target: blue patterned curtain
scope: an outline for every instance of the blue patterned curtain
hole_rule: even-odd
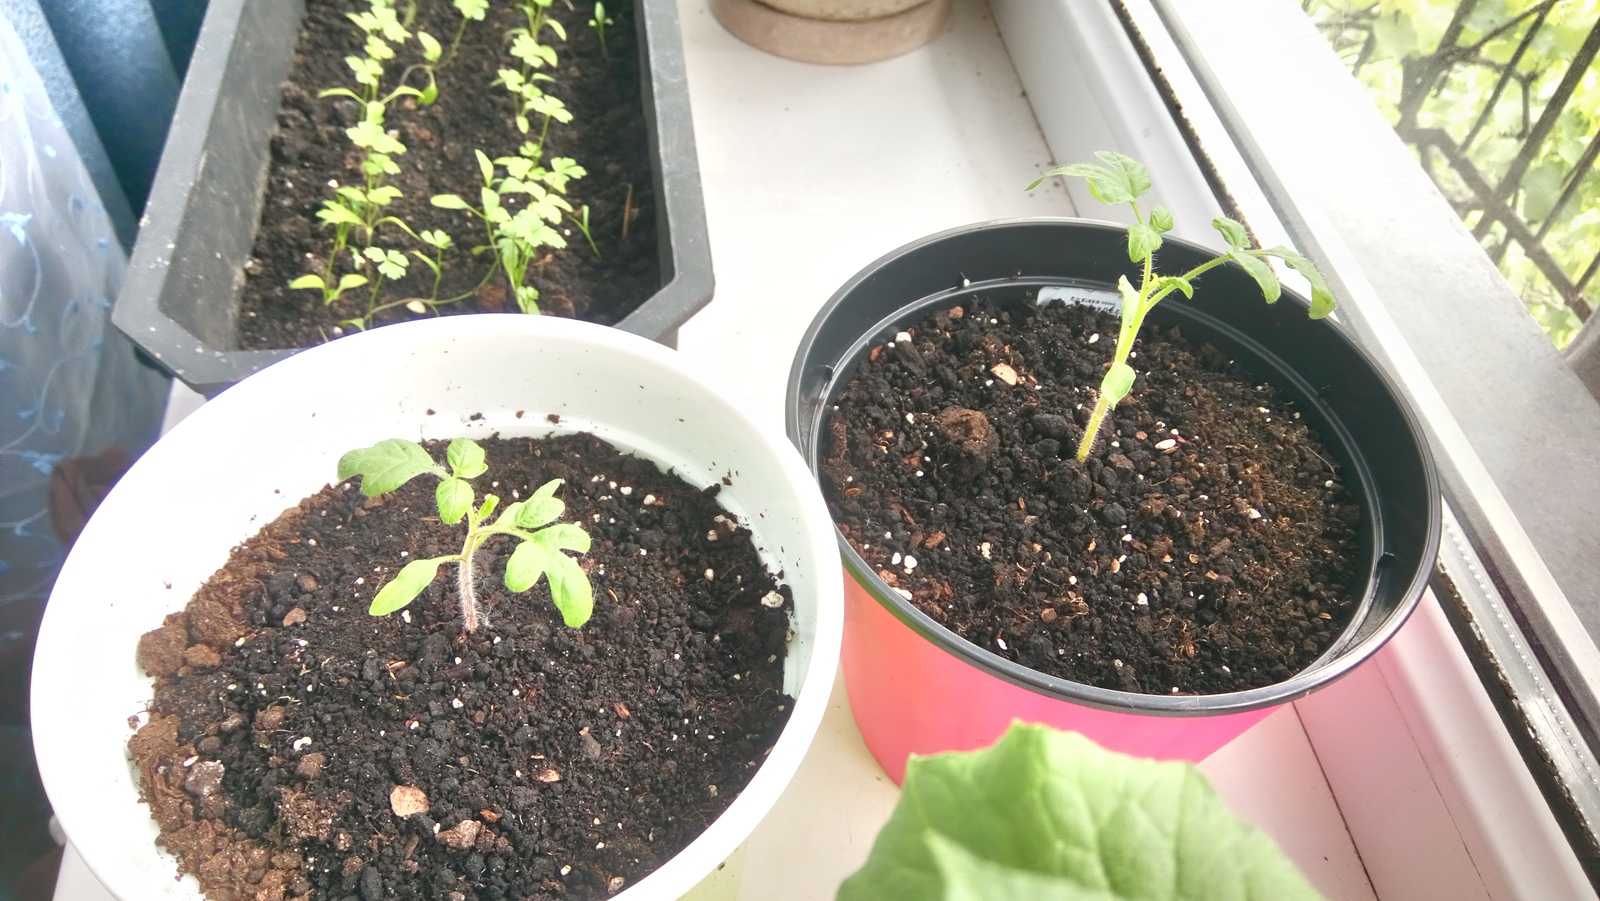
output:
[[[52,472],[63,461],[117,446],[135,457],[155,439],[167,393],[168,379],[138,361],[131,345],[109,322],[109,310],[126,262],[108,214],[17,33],[0,16],[0,606],[48,592],[62,555],[46,506]]]

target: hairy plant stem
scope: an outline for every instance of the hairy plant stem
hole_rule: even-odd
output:
[[[468,633],[476,632],[479,624],[478,606],[474,585],[475,581],[474,560],[477,549],[475,542],[470,536],[464,549],[458,567],[458,595],[465,628]]]

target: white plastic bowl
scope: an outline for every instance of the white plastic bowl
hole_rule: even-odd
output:
[[[652,874],[615,896],[618,901],[680,898],[708,876],[723,884],[731,873],[717,870],[742,844],[794,776],[823,716],[839,654],[842,623],[842,582],[830,517],[805,465],[782,435],[759,428],[684,357],[649,341],[612,329],[548,317],[479,314],[392,325],[308,350],[242,381],[183,421],[135,464],[88,524],[60,574],[41,627],[32,682],[32,715],[37,755],[46,790],[67,836],[102,883],[123,901],[202,898],[192,877],[176,881],[176,861],[153,844],[158,831],[139,795],[126,747],[130,718],[146,708],[153,686],[134,661],[137,638],[183,606],[240,541],[331,480],[341,453],[388,437],[523,436],[587,431],[654,461],[701,488],[731,477],[717,499],[748,525],[765,560],[793,589],[796,623],[786,662],[785,689],[795,698],[789,722],[771,753],[741,795],[698,839]]]

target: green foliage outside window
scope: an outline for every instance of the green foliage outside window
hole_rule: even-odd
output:
[[[1600,16],[1600,0],[1300,0],[1305,9],[1418,156],[1423,165],[1558,347],[1565,347],[1582,324],[1578,312],[1499,222],[1480,229],[1484,210],[1470,183],[1445,154],[1422,137],[1431,129],[1443,129],[1457,146],[1466,143],[1465,157],[1489,185],[1498,185],[1510,170],[1547,105],[1561,103],[1559,117],[1504,200],[1533,233],[1546,232],[1539,243],[1570,281],[1578,281],[1600,253],[1600,168],[1583,165],[1585,152],[1600,127],[1600,65],[1592,65],[1564,103],[1557,88]],[[1495,98],[1495,87],[1525,39],[1529,42],[1504,90]],[[1586,285],[1587,305],[1600,300],[1600,276]],[[1579,169],[1571,198],[1551,215],[1575,170]],[[1458,31],[1446,44],[1459,14]]]

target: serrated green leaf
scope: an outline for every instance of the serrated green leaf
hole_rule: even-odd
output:
[[[1131,392],[1136,376],[1135,372],[1126,362],[1113,362],[1102,381],[1101,392],[1111,406],[1115,406]]]
[[[468,203],[463,199],[457,195],[451,194],[443,194],[439,195],[435,195],[430,199],[430,203],[436,207],[449,210],[459,210],[470,209]]]
[[[485,452],[479,444],[471,439],[463,437],[459,437],[452,440],[447,449],[446,460],[449,467],[455,476],[462,479],[471,479],[486,471]]]
[[[1149,215],[1149,223],[1157,232],[1164,233],[1171,231],[1175,225],[1172,213],[1163,206],[1158,205],[1153,207]]]
[[[1286,265],[1306,278],[1312,289],[1312,301],[1309,316],[1314,319],[1324,318],[1333,312],[1337,304],[1335,299],[1327,282],[1315,265],[1306,257],[1284,246],[1277,246],[1266,251],[1266,253],[1283,260]]]
[[[1272,899],[1276,901],[1315,901],[1321,897],[1269,838],[1231,814],[1201,773],[1190,764],[1146,760],[1105,751],[1079,735],[1017,723],[991,749],[911,758],[900,800],[878,836],[865,865],[840,886],[837,901],[993,901],[1017,899],[1048,901],[1179,901],[1183,899]]]
[[[1146,167],[1141,163],[1123,154],[1113,151],[1097,151],[1095,156],[1105,162],[1118,181],[1122,189],[1130,195],[1130,199],[1135,199],[1150,191],[1151,184]]]
[[[1246,231],[1240,223],[1227,217],[1218,217],[1213,220],[1213,227],[1220,232],[1231,249],[1240,250],[1247,246],[1249,241]]]
[[[415,560],[405,565],[394,578],[380,589],[369,608],[369,615],[382,616],[404,608],[435,579],[442,559]]]
[[[416,476],[425,473],[432,472],[442,476],[446,475],[418,443],[402,439],[385,439],[370,447],[353,450],[343,455],[338,462],[337,476],[340,481],[361,476],[361,491],[368,496],[375,496],[396,490]]]
[[[488,6],[488,0],[453,0],[453,4],[463,17],[471,20],[480,21],[484,19]]]
[[[1163,241],[1159,232],[1150,226],[1142,223],[1134,223],[1128,229],[1128,252],[1130,260],[1134,262],[1142,262],[1159,248]]]
[[[1281,287],[1278,279],[1268,263],[1258,257],[1238,250],[1228,253],[1229,258],[1246,270],[1257,282],[1267,303],[1275,303],[1281,294]]]
[[[472,487],[464,480],[453,477],[445,477],[436,488],[436,501],[440,519],[443,523],[453,525],[460,522],[471,508],[474,498]]]
[[[320,276],[313,274],[306,274],[295,279],[288,284],[291,289],[308,289],[325,290],[325,282]]]

